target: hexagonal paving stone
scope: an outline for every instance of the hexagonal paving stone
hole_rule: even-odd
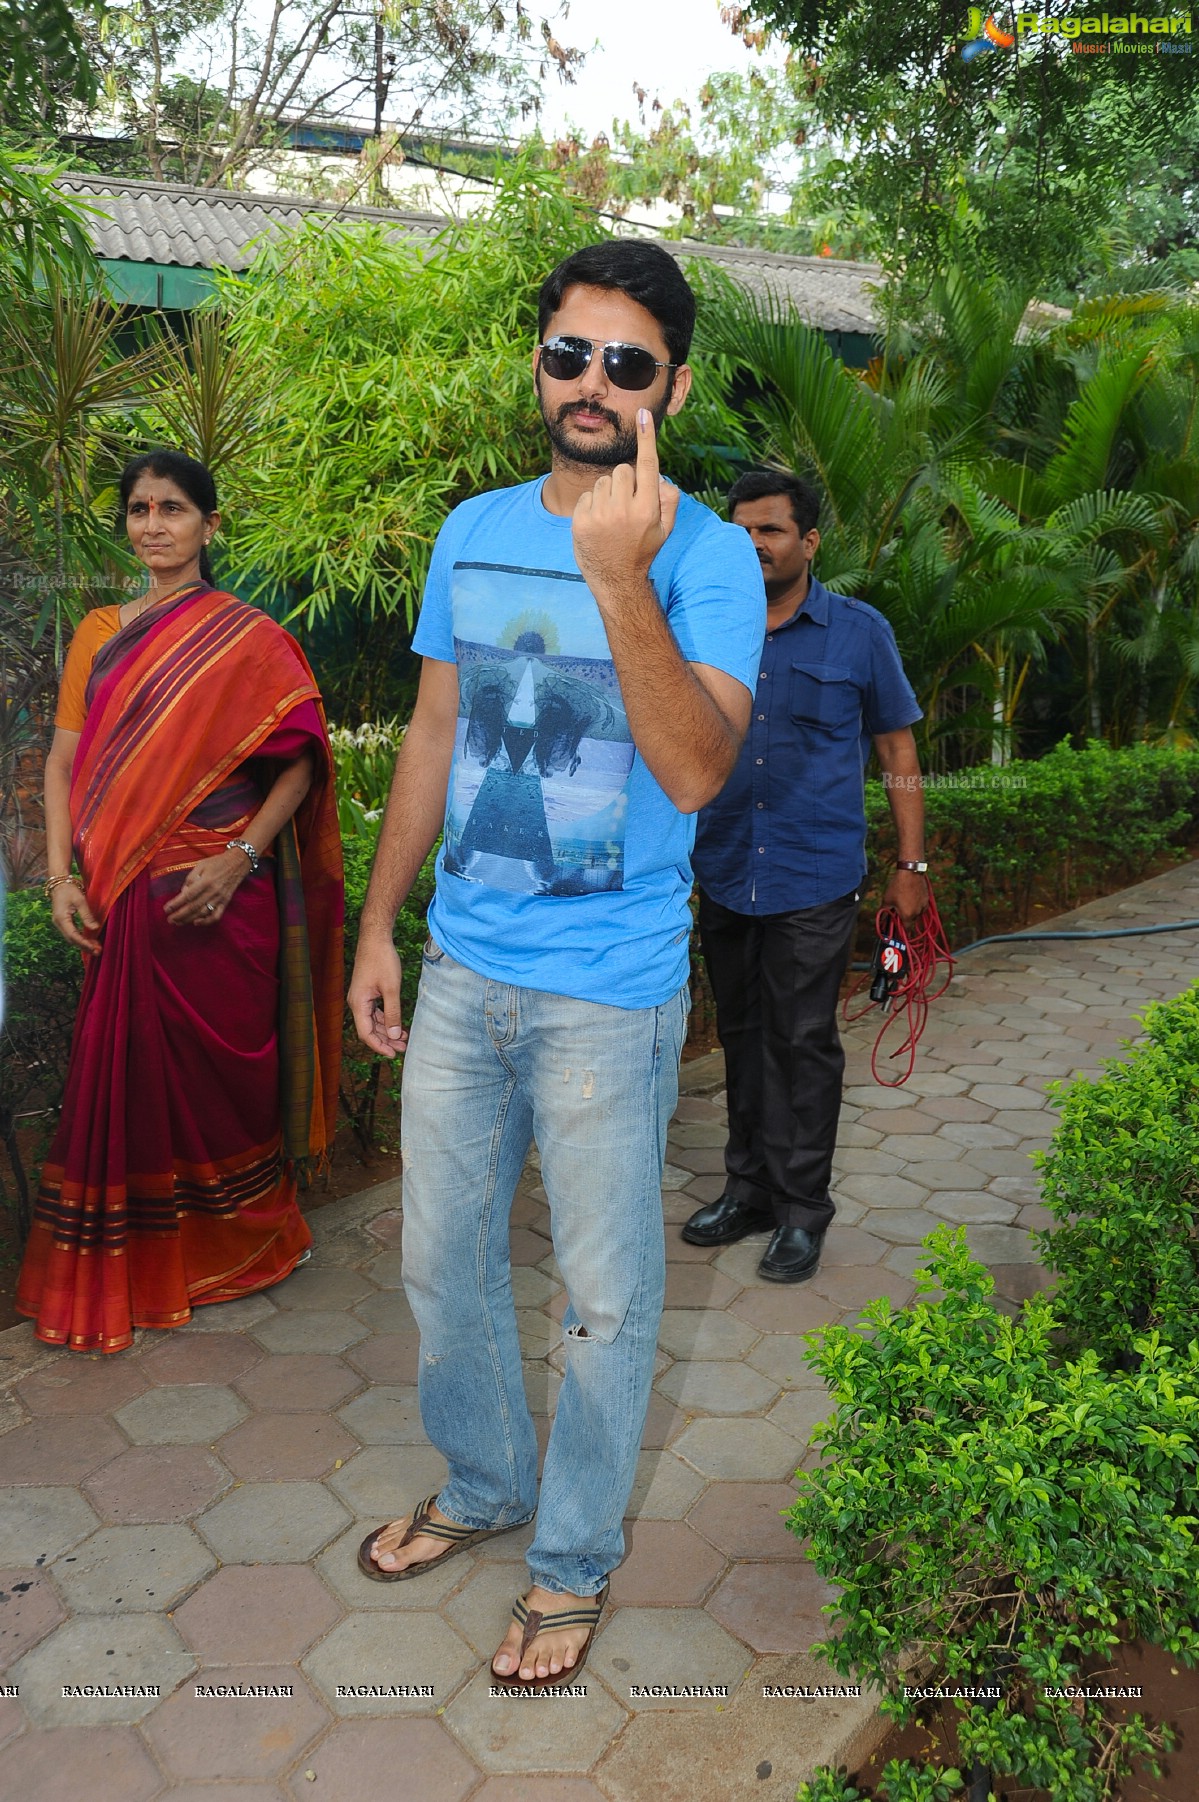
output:
[[[821,1272],[833,1268],[864,1265],[880,1262],[886,1251],[886,1244],[857,1225],[841,1224],[838,1219],[826,1234],[822,1253]]]
[[[403,1258],[401,1250],[397,1248],[379,1253],[371,1259],[364,1267],[374,1285],[383,1289],[394,1289],[403,1287]]]
[[[32,1414],[82,1413],[98,1417],[120,1406],[146,1389],[149,1383],[136,1359],[123,1355],[119,1358],[86,1358],[70,1355],[29,1376],[17,1385],[17,1392]]]
[[[685,1429],[674,1443],[673,1451],[707,1477],[724,1480],[781,1479],[793,1473],[797,1463],[797,1446],[790,1436],[766,1421],[756,1419],[726,1418],[695,1421]]]
[[[683,1607],[699,1604],[725,1568],[725,1558],[683,1521],[641,1519],[631,1522],[625,1536],[629,1547],[625,1559],[611,1577],[611,1601],[616,1607],[629,1605]]]
[[[528,1589],[528,1573],[522,1564],[494,1561],[478,1561],[465,1582],[441,1607],[441,1613],[455,1628],[480,1662],[490,1661],[502,1641],[510,1623],[511,1611],[517,1597]],[[459,1573],[467,1567],[460,1562]]]
[[[361,1386],[361,1376],[339,1357],[322,1353],[276,1354],[263,1356],[236,1384],[237,1389],[254,1408],[278,1412],[333,1409]]]
[[[373,1282],[356,1270],[321,1265],[321,1252],[316,1250],[312,1261],[298,1268],[282,1282],[272,1287],[272,1299],[278,1308],[332,1311],[348,1309],[375,1292]]]
[[[209,1665],[296,1662],[311,1645],[336,1622],[342,1610],[314,1572],[304,1565],[278,1566],[225,1566],[205,1583],[174,1613],[174,1624],[186,1642]]]
[[[664,1164],[661,1182],[662,1192],[668,1194],[692,1188],[693,1177],[709,1174],[716,1178],[720,1185],[717,1194],[724,1188],[724,1168],[723,1159],[706,1158],[703,1171],[691,1168],[691,1159],[687,1158],[685,1168],[681,1161],[668,1161]]]
[[[601,1766],[605,1796],[612,1802],[746,1802],[793,1802],[798,1777],[829,1758],[830,1751],[869,1743],[877,1704],[869,1697],[808,1703],[762,1697],[763,1682],[795,1685],[829,1683],[829,1669],[808,1655],[761,1659],[730,1701],[682,1704],[672,1710],[642,1711],[631,1722]]]
[[[477,1780],[478,1772],[439,1721],[417,1719],[340,1720],[290,1780],[290,1792],[295,1802],[307,1802],[316,1794],[325,1802],[365,1802],[396,1794],[397,1774],[402,1773],[406,1791],[421,1802],[462,1802]]]
[[[522,1309],[516,1309],[517,1328],[522,1358],[530,1359],[543,1358],[562,1341],[560,1318],[556,1319],[546,1312],[538,1309]],[[560,1298],[565,1305],[565,1291]]]
[[[140,1721],[160,1704],[160,1697],[138,1692],[157,1687],[164,1698],[194,1669],[195,1661],[170,1624],[159,1615],[145,1614],[114,1618],[84,1616],[69,1620],[14,1665],[7,1678],[19,1686],[22,1704],[38,1726],[124,1724]],[[132,1694],[63,1694],[63,1689],[126,1690]]]
[[[436,1608],[444,1597],[462,1583],[469,1570],[471,1554],[462,1554],[423,1572],[418,1579],[385,1582],[364,1577],[357,1565],[357,1552],[367,1532],[385,1524],[382,1512],[374,1522],[358,1520],[319,1556],[314,1567],[328,1587],[352,1610],[421,1611]],[[421,1501],[426,1491],[414,1498]]]
[[[1008,1224],[1015,1220],[1017,1205],[1001,1196],[981,1188],[975,1191],[953,1191],[935,1196],[935,1211],[945,1219],[956,1224],[971,1222]]]
[[[700,1308],[723,1309],[736,1295],[740,1285],[705,1261],[683,1263],[671,1263],[667,1269],[666,1305],[675,1309]]]
[[[272,1778],[283,1771],[328,1722],[329,1715],[291,1664],[208,1667],[159,1706],[143,1729],[165,1770],[176,1777],[208,1782]],[[249,1694],[237,1692],[291,1688],[292,1694]],[[232,1694],[208,1693],[224,1689]]]
[[[788,1388],[823,1387],[823,1380],[808,1361],[811,1355],[802,1338],[779,1334],[766,1336],[749,1352],[747,1360],[754,1368]]]
[[[339,1411],[339,1418],[362,1443],[393,1445],[429,1443],[420,1416],[416,1386],[394,1386],[377,1384]]]
[[[415,1328],[408,1332],[371,1336],[346,1352],[346,1361],[370,1381],[392,1384],[416,1383],[419,1364],[419,1333]]]
[[[146,1802],[160,1790],[161,1778],[137,1732],[128,1726],[64,1726],[53,1730],[24,1734],[19,1755],[0,1761],[0,1802],[56,1802],[60,1799],[86,1796],[89,1802]]]
[[[559,1287],[544,1273],[534,1267],[522,1266],[513,1269],[511,1274],[514,1302],[517,1308],[542,1308],[559,1292]]]
[[[605,1631],[600,1634],[589,1659],[625,1706],[633,1710],[711,1708],[712,1698],[630,1696],[630,1688],[673,1686],[726,1686],[732,1695],[750,1662],[745,1649],[701,1608],[661,1609],[632,1607],[619,1609]]]
[[[640,1444],[645,1449],[661,1449],[669,1444],[686,1423],[686,1415],[666,1397],[654,1391],[651,1396]]]
[[[490,1777],[472,1797],[471,1802],[606,1802],[603,1793],[590,1778],[568,1777],[539,1777],[522,1775]]]
[[[356,1516],[367,1524],[400,1518],[407,1510],[430,1494],[437,1494],[448,1478],[448,1468],[442,1455],[428,1444],[408,1447],[370,1447],[358,1453],[328,1479],[328,1487],[343,1499]]]
[[[167,1793],[171,1802],[288,1802],[284,1792],[273,1784],[246,1783],[237,1785],[232,1791],[226,1784],[198,1782],[175,1785]]]
[[[674,1147],[716,1146],[723,1148],[729,1138],[726,1122],[717,1114],[706,1119],[686,1122],[677,1120],[672,1122],[669,1132],[669,1141]]]
[[[197,1518],[196,1526],[223,1563],[294,1563],[309,1560],[349,1522],[349,1512],[323,1484],[310,1482],[244,1484]]]
[[[197,1446],[143,1446],[126,1450],[88,1480],[83,1489],[101,1516],[117,1524],[183,1520],[198,1512],[229,1486],[232,1477],[210,1450]]]
[[[388,1333],[413,1330],[416,1323],[406,1296],[401,1289],[378,1290],[353,1308],[353,1315],[376,1333]]]
[[[366,1337],[369,1329],[349,1313],[291,1309],[284,1311],[272,1311],[272,1316],[255,1327],[253,1336],[266,1351],[281,1353],[340,1353]]]
[[[1038,1249],[1029,1232],[1021,1227],[969,1223],[966,1228],[967,1244],[973,1256],[985,1264],[1013,1264],[1038,1262]]]
[[[56,1563],[54,1573],[69,1606],[77,1613],[112,1615],[168,1611],[178,1599],[215,1568],[215,1558],[189,1527],[175,1523],[105,1527]]]
[[[156,1384],[166,1385],[227,1384],[244,1373],[262,1357],[260,1348],[242,1334],[214,1331],[197,1338],[169,1336],[143,1355],[143,1368]]]
[[[788,1391],[765,1415],[767,1421],[789,1435],[801,1449],[805,1449],[817,1424],[827,1419],[834,1411],[833,1401],[823,1388]]]
[[[324,1412],[260,1414],[242,1424],[221,1441],[218,1449],[223,1460],[238,1477],[248,1480],[267,1481],[321,1477],[357,1451],[357,1441],[337,1421]]]
[[[806,1557],[801,1544],[786,1526],[782,1511],[794,1503],[796,1490],[791,1483],[714,1482],[687,1515],[688,1523],[731,1560],[794,1560]]]
[[[323,1695],[331,1711],[338,1716],[372,1716],[438,1712],[478,1664],[478,1657],[437,1613],[384,1614],[377,1611],[351,1614],[302,1660],[302,1667]]]
[[[64,1609],[47,1576],[38,1569],[0,1570],[0,1672],[5,1671],[66,1618]]]
[[[706,1485],[706,1480],[670,1451],[644,1450],[639,1454],[634,1482],[627,1507],[627,1515],[638,1518],[682,1519]]]
[[[656,1387],[688,1414],[734,1414],[759,1411],[769,1404],[778,1391],[778,1385],[742,1362],[723,1361],[719,1362],[679,1362],[659,1379]]]
[[[392,1208],[378,1215],[366,1224],[366,1232],[383,1245],[390,1246],[399,1244],[402,1234],[402,1211],[398,1208]]]
[[[107,1419],[59,1415],[39,1417],[3,1436],[3,1472],[10,1484],[75,1484],[127,1448],[125,1439]]]
[[[870,1208],[909,1208],[921,1206],[927,1198],[927,1193],[918,1183],[900,1176],[877,1176],[850,1174],[839,1183],[838,1188]],[[989,1130],[981,1127],[962,1130]],[[945,1127],[947,1133],[952,1129]]]
[[[838,1320],[842,1311],[834,1302],[814,1291],[794,1285],[772,1283],[743,1293],[731,1306],[730,1312],[759,1332],[782,1332],[794,1335],[813,1330]]]
[[[876,1266],[869,1264],[822,1268],[809,1282],[808,1287],[848,1311],[860,1310],[870,1302],[885,1297],[896,1309],[907,1305],[914,1293],[913,1285]]]
[[[491,1689],[498,1686],[486,1668],[451,1702],[443,1719],[466,1750],[485,1771],[509,1775],[520,1772],[587,1772],[606,1750],[628,1717],[592,1674],[590,1663],[577,1680],[587,1695],[543,1699],[533,1703],[526,1697],[492,1696]]]
[[[154,1389],[124,1405],[113,1417],[135,1444],[211,1444],[249,1414],[247,1406],[232,1390],[222,1386],[173,1384]]]
[[[710,1614],[760,1652],[803,1651],[829,1630],[828,1618],[819,1612],[825,1603],[835,1599],[836,1591],[820,1579],[812,1565],[804,1562],[736,1564],[706,1603]]]
[[[932,1232],[939,1222],[933,1209],[898,1209],[874,1212],[868,1212],[865,1223],[868,1229],[891,1244],[919,1244]]]
[[[87,1536],[98,1524],[95,1513],[72,1487],[15,1487],[0,1490],[0,1564],[6,1567],[40,1566],[51,1561]]]
[[[660,1347],[673,1357],[716,1361],[737,1358],[746,1353],[758,1335],[756,1330],[728,1312],[706,1313],[701,1310],[682,1309],[674,1310],[666,1309],[663,1314],[658,1336]]]

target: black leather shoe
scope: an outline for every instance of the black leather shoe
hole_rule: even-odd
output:
[[[751,1208],[727,1193],[695,1212],[682,1227],[681,1236],[688,1243],[705,1246],[733,1243],[751,1234],[771,1231],[774,1227],[774,1213]]]
[[[824,1232],[814,1233],[799,1225],[778,1226],[758,1267],[758,1273],[761,1277],[778,1282],[799,1282],[812,1277],[818,1269],[824,1237]]]

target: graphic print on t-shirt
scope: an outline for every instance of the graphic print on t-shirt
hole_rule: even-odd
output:
[[[444,870],[467,880],[518,893],[573,897],[623,887],[627,778],[635,753],[601,618],[581,576],[568,572],[459,561],[453,567],[452,606],[460,701],[445,828]]]

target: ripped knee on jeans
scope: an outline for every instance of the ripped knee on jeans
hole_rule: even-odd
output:
[[[566,1336],[569,1339],[582,1340],[589,1340],[592,1336],[585,1326],[580,1323],[572,1326],[567,1329]]]

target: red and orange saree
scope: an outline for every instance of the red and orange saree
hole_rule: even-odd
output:
[[[92,667],[71,789],[72,832],[88,900],[102,928],[102,950],[87,962],[60,1122],[43,1174],[17,1293],[17,1308],[35,1319],[38,1338],[82,1350],[117,1351],[131,1344],[134,1327],[171,1327],[187,1320],[194,1305],[248,1295],[285,1277],[311,1240],[296,1201],[295,1163],[323,1153],[334,1133],[343,1000],[341,856],[328,739],[316,684],[298,645],[268,617],[227,593],[199,587],[149,610],[102,645]],[[278,769],[308,748],[315,758],[315,778],[302,807],[212,928],[169,924],[162,911],[195,863],[242,835]]]

